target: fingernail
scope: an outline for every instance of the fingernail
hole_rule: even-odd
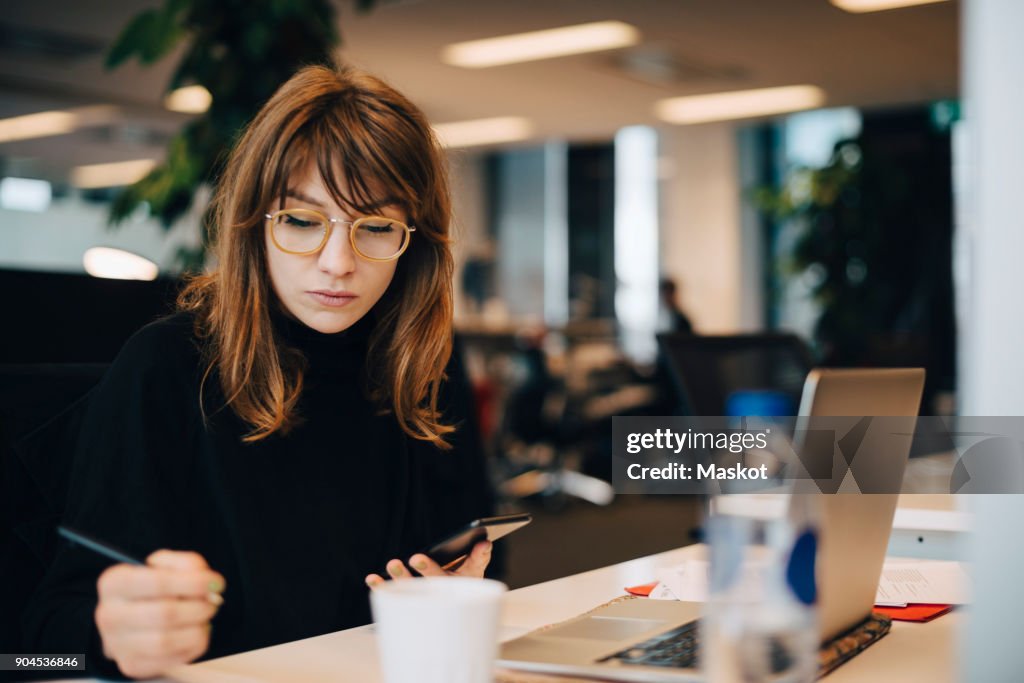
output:
[[[412,566],[416,569],[422,571],[427,569],[427,563],[422,560],[417,560],[412,562]]]
[[[375,577],[368,577],[365,581],[366,585],[372,588],[382,582],[381,580]]]
[[[389,573],[393,576],[397,577],[403,575],[403,570],[400,564],[395,566],[388,568]]]
[[[209,582],[208,586],[208,590],[212,593],[219,593],[223,592],[225,587],[223,581],[218,579],[214,579]]]
[[[484,550],[484,552],[489,553],[491,552],[493,546],[493,542],[487,541]]]
[[[219,593],[215,592],[210,592],[207,596],[208,602],[217,607],[221,606],[224,602],[224,598]]]

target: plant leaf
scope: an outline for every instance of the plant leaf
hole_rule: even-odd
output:
[[[108,53],[105,62],[105,68],[110,69],[115,68],[134,54],[139,53],[144,49],[145,43],[152,30],[151,25],[157,21],[157,10],[147,10],[132,20],[118,36]]]

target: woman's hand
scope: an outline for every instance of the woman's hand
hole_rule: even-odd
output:
[[[490,561],[492,543],[486,540],[477,543],[473,548],[470,554],[458,569],[450,572],[444,569],[424,554],[416,554],[409,558],[409,565],[421,576],[466,576],[480,578],[484,577],[484,572]],[[410,578],[416,576],[399,559],[393,559],[387,563],[386,569],[389,575],[394,579]],[[378,574],[370,574],[365,579],[366,584],[371,588],[385,581]]]
[[[94,616],[102,639],[104,654],[116,662],[122,673],[133,678],[147,678],[159,675],[171,667],[193,661],[208,649],[210,634],[210,621],[223,601],[221,597],[225,584],[223,577],[209,568],[204,558],[196,553],[159,550],[148,557],[146,566],[119,564],[104,571],[97,583],[99,599]]]

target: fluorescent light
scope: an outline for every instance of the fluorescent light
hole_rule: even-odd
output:
[[[108,122],[117,116],[117,108],[109,105],[95,105],[63,111],[49,111],[3,119],[0,119],[0,143],[71,133],[82,126],[99,125]]]
[[[52,196],[51,184],[45,180],[8,177],[0,180],[0,207],[6,209],[39,212],[45,211],[49,206]]]
[[[748,118],[816,108],[825,102],[825,94],[821,89],[812,85],[790,86],[671,98],[658,101],[655,106],[655,114],[664,121],[677,124],[691,124],[715,121]]]
[[[945,0],[829,0],[833,5],[848,12],[855,13],[862,13],[880,11],[905,7],[936,3],[947,1]]]
[[[153,280],[157,277],[158,271],[157,265],[148,259],[133,253],[121,249],[106,247],[92,247],[83,254],[83,264],[87,273],[95,277],[128,280]]]
[[[63,111],[48,111],[0,120],[0,142],[6,142],[64,134],[75,130],[78,122],[77,116],[71,112]]]
[[[164,101],[165,107],[170,110],[185,113],[202,113],[207,111],[212,101],[212,96],[206,88],[200,85],[193,85],[176,89],[167,95]]]
[[[442,61],[448,64],[468,68],[481,68],[513,63],[531,61],[624,47],[638,44],[641,35],[635,27],[619,21],[602,21],[559,28],[536,31],[452,44],[445,47],[441,56]]]
[[[72,185],[82,189],[112,187],[132,184],[139,180],[155,167],[157,161],[150,159],[142,159],[129,161],[78,166],[72,169],[71,174]]]
[[[443,145],[450,148],[464,147],[520,141],[529,138],[533,131],[533,127],[529,120],[522,117],[497,117],[437,124],[432,127]]]

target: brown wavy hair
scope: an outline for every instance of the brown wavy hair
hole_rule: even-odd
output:
[[[392,411],[404,433],[447,450],[445,436],[455,429],[440,422],[437,397],[452,344],[452,285],[453,261],[450,249],[450,199],[443,155],[425,116],[410,101],[380,79],[354,69],[312,66],[301,69],[273,95],[240,136],[220,177],[211,210],[216,271],[192,279],[178,299],[179,309],[193,311],[207,362],[203,384],[215,369],[227,404],[251,429],[244,439],[251,442],[288,431],[301,420],[295,409],[303,384],[304,358],[276,339],[269,310],[278,303],[269,278],[265,250],[265,212],[285,195],[288,179],[313,160],[335,202],[360,214],[379,197],[376,188],[395,198],[417,228],[385,294],[369,314],[377,318],[367,351],[368,394],[383,412]]]

